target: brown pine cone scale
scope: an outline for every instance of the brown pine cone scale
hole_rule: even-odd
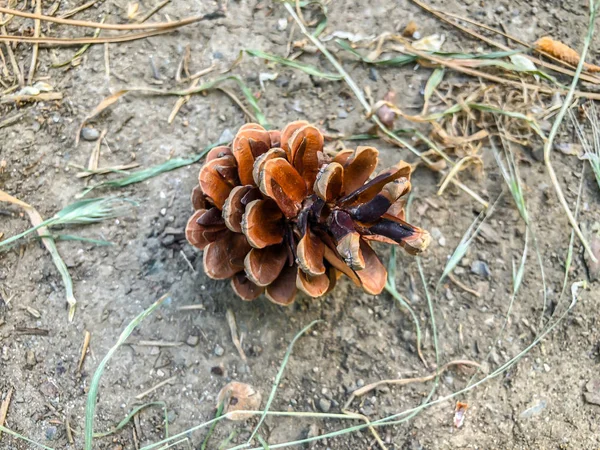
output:
[[[205,273],[213,279],[231,279],[233,289],[243,300],[252,300],[264,293],[269,300],[281,305],[290,305],[294,300],[298,289],[313,297],[319,297],[331,291],[342,273],[370,294],[379,294],[385,286],[387,271],[368,241],[378,241],[401,246],[409,253],[415,255],[425,250],[431,240],[428,232],[405,222],[404,206],[410,189],[410,166],[402,161],[372,177],[378,162],[378,151],[372,147],[359,147],[355,150],[342,150],[333,159],[323,153],[324,139],[319,130],[303,120],[288,124],[282,131],[268,131],[258,124],[247,124],[241,127],[234,139],[231,147],[216,147],[209,152],[199,174],[199,185],[192,190],[191,200],[194,212],[186,227],[186,236],[190,244],[204,251],[203,260]]]

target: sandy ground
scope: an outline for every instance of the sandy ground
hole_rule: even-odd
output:
[[[267,398],[289,342],[301,328],[316,319],[324,320],[296,343],[271,410],[339,413],[355,388],[380,380],[429,375],[416,353],[414,327],[410,316],[386,293],[373,298],[344,280],[333,293],[318,301],[302,297],[290,308],[279,307],[262,298],[250,303],[239,302],[227,283],[206,278],[200,254],[186,243],[182,232],[191,211],[188,195],[197,181],[198,163],[119,189],[97,191],[97,195],[120,195],[140,204],[124,217],[61,232],[114,242],[109,248],[71,240],[57,243],[72,276],[79,305],[73,323],[68,322],[62,281],[43,245],[34,240],[0,255],[0,396],[12,395],[5,426],[51,448],[83,448],[84,408],[92,374],[126,325],[164,293],[171,292],[171,300],[146,319],[110,361],[100,383],[95,427],[97,431],[111,429],[138,404],[164,401],[171,435],[214,418],[217,392],[231,379],[250,383]],[[283,6],[272,2],[230,1],[224,18],[194,24],[169,34],[108,47],[110,74],[107,78],[104,46],[91,46],[77,67],[51,68],[52,61],[69,59],[76,49],[41,49],[37,75],[64,95],[64,100],[23,105],[0,104],[0,121],[22,111],[21,120],[0,129],[1,188],[36,207],[45,218],[69,204],[87,185],[69,164],[86,165],[95,142],[74,143],[80,123],[103,98],[123,87],[146,86],[163,89],[188,87],[174,80],[187,45],[191,49],[190,72],[217,65],[219,69],[230,66],[244,47],[283,55],[289,40],[302,40]],[[581,295],[575,308],[544,340],[507,371],[467,393],[424,410],[411,421],[379,429],[388,449],[498,448],[507,449],[598,449],[600,407],[585,401],[584,394],[598,377],[600,340],[597,280]],[[441,364],[461,358],[481,362],[490,372],[520,353],[536,338],[540,316],[546,326],[565,310],[571,294],[559,300],[570,231],[542,164],[528,148],[523,151],[521,168],[546,278],[548,303],[545,310],[536,252],[530,250],[523,283],[504,333],[497,339],[507,312],[512,286],[512,263],[522,257],[525,229],[508,192],[500,200],[485,232],[474,243],[454,274],[459,280],[483,294],[478,298],[449,282],[443,282],[434,301]],[[101,167],[137,162],[143,168],[195,154],[208,145],[230,137],[247,120],[242,110],[220,91],[193,97],[170,126],[166,121],[177,99],[146,95],[128,95],[89,123],[92,128],[108,131],[99,159]],[[307,119],[332,134],[350,135],[370,130],[359,104],[343,82],[325,81],[295,70],[246,56],[234,70],[260,98],[259,103],[269,122],[278,128],[295,119]],[[501,22],[509,32],[530,43],[546,33],[579,48],[587,21],[585,2],[439,0],[431,5],[496,26]],[[414,175],[413,221],[433,233],[435,240],[421,261],[432,293],[446,261],[480,209],[469,196],[452,189],[437,197],[438,175],[420,167]],[[326,35],[338,30],[368,35],[401,30],[412,18],[423,34],[445,33],[447,51],[476,51],[482,44],[441,23],[409,1],[330,2]],[[369,68],[338,52],[351,76],[377,100],[394,89],[399,107],[420,111],[423,87],[432,69],[414,66]],[[385,387],[354,401],[350,408],[374,420],[418,406],[431,390],[432,382]],[[166,435],[161,407],[147,408],[117,434],[95,441],[95,448],[130,449],[160,441]],[[430,366],[435,362],[430,315],[414,258],[401,254],[397,288],[411,303],[424,330],[424,355]],[[268,418],[260,432],[270,445],[333,431],[357,422],[308,418]],[[461,178],[487,200],[496,200],[504,183],[486,146],[484,176]],[[229,448],[246,441],[258,419],[218,425],[207,448]],[[555,154],[555,166],[570,205],[575,205],[581,164],[575,157]],[[600,194],[588,170],[584,180],[580,221],[588,232],[598,226]],[[115,23],[127,22],[127,1],[99,2],[74,18]],[[173,0],[151,20],[176,19],[217,10],[217,3]],[[365,430],[313,443],[314,448],[346,449],[377,448],[372,435]],[[465,388],[472,372],[453,368],[441,375],[434,400]],[[0,229],[7,237],[27,229],[29,222],[19,209],[2,203]],[[369,143],[380,148],[385,165],[415,156],[379,139]],[[231,339],[226,310],[234,311],[247,361],[242,361]],[[588,279],[580,247],[577,243],[568,283]],[[82,29],[43,25],[42,33],[55,36],[81,35]],[[456,399],[470,405],[461,429],[453,428]],[[299,59],[332,73],[333,68],[320,56],[308,53]],[[80,373],[78,367],[85,330],[91,333],[90,351]],[[200,448],[205,430],[189,434],[189,441],[173,448]],[[16,19],[7,26],[10,33],[25,33],[34,21]],[[28,70],[31,49],[22,43],[14,50],[18,60]],[[3,434],[0,447],[10,449],[34,448]],[[487,263],[489,277],[474,274],[472,263]],[[259,73],[278,74],[261,89]],[[57,15],[79,4],[61,0]],[[139,400],[135,397],[165,380],[170,381]],[[597,62],[598,39],[594,39],[590,61]],[[73,429],[75,444],[68,444],[66,421]],[[146,1],[138,4],[142,15],[155,5]],[[572,134],[563,135],[562,142],[574,142]],[[42,335],[31,334],[31,328],[44,330]],[[53,6],[43,1],[43,12]]]

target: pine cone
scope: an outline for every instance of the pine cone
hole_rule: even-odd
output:
[[[383,290],[387,275],[385,268],[369,243],[373,240],[402,246],[410,254],[419,254],[429,245],[430,233],[405,222],[404,206],[410,187],[410,166],[403,161],[369,180],[378,163],[378,151],[372,147],[359,147],[355,150],[343,150],[332,159],[323,154],[323,137],[318,129],[304,121],[289,123],[282,131],[268,131],[258,124],[247,124],[240,128],[230,147],[216,147],[209,152],[199,174],[199,185],[193,190],[191,198],[195,212],[186,226],[186,237],[192,245],[204,251],[203,261],[206,274],[213,279],[232,279],[233,290],[244,300],[254,300],[264,291],[268,299],[278,304],[289,305],[294,301],[298,288],[313,298],[321,296],[332,290],[338,278],[344,274],[370,294],[378,294]]]

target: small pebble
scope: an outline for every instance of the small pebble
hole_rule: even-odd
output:
[[[171,235],[167,235],[162,239],[162,243],[164,246],[168,246],[172,245],[175,241],[175,236]]]
[[[280,31],[285,31],[287,27],[288,23],[287,19],[286,18],[282,18],[278,20],[277,25],[277,30]]]
[[[163,216],[165,216],[167,212],[167,209],[166,208],[162,208],[160,211],[160,214]]]
[[[174,410],[170,410],[169,412],[168,410],[167,417],[169,423],[170,423],[174,422],[177,416]]]
[[[480,260],[476,260],[472,262],[471,267],[471,272],[483,278],[489,279],[491,275],[491,273],[488,264],[485,262]]]
[[[37,363],[35,355],[33,351],[31,350],[27,350],[25,355],[26,359],[26,362],[25,367],[29,369],[33,368],[36,364]]]
[[[225,128],[227,129],[224,129],[220,136],[218,140],[221,143],[226,143],[231,141],[235,138],[232,132],[229,128]]]
[[[217,356],[223,356],[224,352],[223,346],[222,348],[218,343],[214,348],[213,353]]]
[[[186,344],[193,347],[194,346],[198,345],[199,339],[199,337],[197,336],[191,335],[187,338],[186,343]]]
[[[84,140],[89,141],[95,141],[99,138],[100,134],[100,132],[96,129],[92,128],[84,127],[81,132],[81,136]]]
[[[57,427],[55,426],[50,426],[45,430],[45,434],[46,440],[51,441],[55,439],[57,432]]]
[[[319,398],[317,407],[318,405],[319,410],[325,413],[329,412],[331,407],[331,401],[324,398]]]
[[[373,67],[370,67],[369,70],[369,74],[368,76],[372,81],[377,82],[378,78],[378,74],[377,70]]]

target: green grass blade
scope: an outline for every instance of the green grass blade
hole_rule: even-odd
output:
[[[211,425],[206,436],[201,445],[200,450],[205,450],[207,445],[210,438],[213,433],[216,426],[219,422],[218,421],[214,421]],[[221,402],[218,406],[215,416],[215,419],[219,419],[222,416],[224,407],[224,402]]]
[[[125,427],[133,418],[137,414],[141,411],[149,407],[156,406],[160,406],[162,407],[165,419],[165,434],[168,438],[168,414],[167,407],[165,402],[160,401],[158,402],[150,402],[136,407],[114,428],[110,430],[105,432],[95,433],[93,435],[94,438],[100,438],[108,436],[116,433]]]
[[[277,374],[270,394],[258,424],[257,424],[247,442],[249,444],[259,430],[266,417],[272,403],[275,397],[279,384],[284,372],[285,368],[293,350],[293,348],[297,340],[315,325],[325,321],[321,320],[314,320],[297,333],[290,343],[282,361],[280,368]]]
[[[86,404],[85,437],[85,450],[92,450],[94,434],[93,429],[99,383],[106,365],[113,355],[126,340],[140,323],[165,301],[170,298],[169,294],[165,294],[128,324],[121,334],[115,345],[107,353],[98,366],[91,381]]]
[[[388,265],[388,277],[386,283],[385,288],[399,304],[401,308],[403,308],[409,312],[413,321],[415,328],[417,343],[416,341],[417,352],[422,362],[424,363],[425,367],[429,367],[422,353],[422,335],[418,317],[413,309],[397,290],[396,285],[396,275],[397,271],[396,256],[397,252],[395,246],[392,246],[390,253],[390,257]]]
[[[314,66],[285,58],[258,50],[252,49],[246,49],[245,52],[251,56],[261,58],[294,68],[301,70],[309,75],[333,81],[341,80],[342,78],[340,75],[322,72]]]
[[[74,235],[62,234],[58,234],[53,236],[55,240],[60,241],[76,241],[93,244],[99,246],[111,246],[115,245],[114,242],[83,237]],[[48,236],[40,236],[43,237],[50,237]]]
[[[432,73],[427,82],[424,91],[424,101],[426,105],[427,105],[432,95],[435,90],[439,85],[443,79],[445,72],[445,68],[436,68]]]
[[[262,446],[264,450],[270,450],[270,447],[266,440],[260,435],[255,436]]]
[[[36,442],[11,430],[1,425],[0,426],[0,431],[2,432],[29,443],[39,448],[41,448],[45,450],[54,450],[53,448],[45,446],[45,445]]]
[[[119,188],[144,181],[148,179],[169,171],[171,171],[197,162],[205,156],[213,148],[220,145],[224,145],[224,143],[219,143],[215,144],[212,144],[204,149],[198,154],[190,158],[177,158],[169,160],[164,163],[144,169],[130,173],[128,176],[103,182],[90,187],[82,194],[85,195],[94,189],[101,188]]]
[[[63,67],[69,65],[76,59],[84,54],[88,50],[91,45],[90,43],[84,45],[69,59],[62,62],[52,64],[51,67],[54,68],[58,68]],[[97,28],[94,33],[93,37],[98,38],[102,29]],[[106,17],[102,17],[100,23],[104,23]]]
[[[132,200],[115,197],[107,197],[105,198],[96,198],[80,200],[67,206],[54,215],[48,222],[48,226],[63,225],[82,225],[91,224],[120,216],[130,209],[131,206],[138,206],[138,204]]]

